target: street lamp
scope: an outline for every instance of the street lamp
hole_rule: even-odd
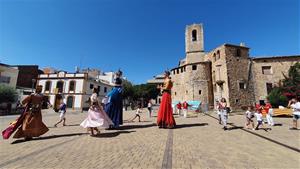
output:
[[[36,79],[32,79],[32,94],[33,92],[34,84],[36,81]]]

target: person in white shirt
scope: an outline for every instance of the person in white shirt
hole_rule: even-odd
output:
[[[142,121],[140,120],[141,118],[139,114],[143,112],[142,111],[141,106],[139,106],[135,113],[135,117],[131,120],[129,121],[133,122],[137,117],[139,120],[140,123]]]
[[[226,111],[227,105],[225,97],[224,99],[223,97],[220,101],[218,108],[220,112],[221,118],[222,123],[224,131],[225,130],[227,130],[227,109]]]
[[[260,129],[259,128],[259,126],[265,127],[263,125],[263,119],[262,118],[263,116],[261,112],[256,112],[255,114],[257,121],[257,125],[255,129],[256,130]]]
[[[251,123],[252,129],[253,130],[254,130],[254,126],[253,117],[254,119],[253,107],[251,106],[249,106],[247,111],[245,112],[246,118],[246,122],[245,127],[248,129],[250,129],[249,125],[250,126]]]
[[[149,117],[151,117],[152,111],[152,106],[151,99],[150,99],[147,106],[149,114]]]
[[[290,100],[288,106],[289,107],[293,109],[293,127],[290,128],[290,130],[298,130],[297,123],[297,122],[300,117],[300,103],[297,98],[293,98],[295,99]]]

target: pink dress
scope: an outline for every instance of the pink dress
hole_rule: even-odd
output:
[[[98,101],[97,94],[93,93],[91,97],[91,101],[93,106],[91,106],[88,112],[88,114],[87,118],[79,125],[85,128],[92,127],[98,127],[105,128],[109,128],[110,125],[113,125],[113,123],[106,113],[104,111],[101,105],[99,105]]]

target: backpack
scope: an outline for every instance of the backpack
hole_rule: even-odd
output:
[[[227,113],[230,113],[231,111],[230,107],[227,107],[225,108]]]

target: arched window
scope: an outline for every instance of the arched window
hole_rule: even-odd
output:
[[[217,60],[221,59],[220,58],[220,51],[218,49],[216,59]]]
[[[48,93],[51,89],[51,81],[47,81],[45,87],[45,91],[48,91]]]
[[[213,59],[214,63],[216,60],[216,54],[214,52]]]
[[[197,30],[193,30],[192,33],[192,41],[197,41]]]
[[[75,81],[70,81],[69,88],[69,92],[72,91],[74,92],[75,90]]]
[[[63,88],[64,82],[62,81],[58,81],[56,85],[56,89],[57,88],[59,93],[62,93],[63,92]]]

